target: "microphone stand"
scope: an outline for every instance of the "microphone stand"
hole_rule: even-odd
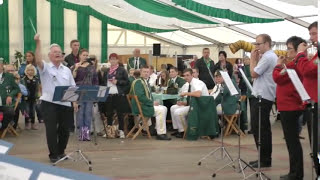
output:
[[[216,177],[216,173],[221,170],[228,166],[233,167],[231,168],[235,169],[234,161],[231,157],[227,150],[226,149],[224,145],[224,122],[223,117],[224,119],[224,112],[222,107],[222,112],[221,117],[222,119],[220,123],[221,135],[221,146],[210,152],[198,161],[198,165],[201,166],[202,161],[206,159],[210,156],[214,154],[220,150],[221,150],[221,159],[224,159],[226,155],[229,161],[229,162],[220,168],[215,171],[214,172],[212,176],[213,178]],[[223,93],[224,89],[222,85],[221,84],[220,93],[222,98],[221,101],[221,106],[223,103]]]
[[[258,136],[258,144],[257,142],[258,150],[258,169],[256,171],[245,178],[243,179],[247,179],[254,175],[256,175],[257,178],[263,180],[265,179],[270,180],[270,178],[265,175],[261,170],[260,164],[261,162],[260,156],[261,150],[261,97],[262,99],[261,95],[258,95],[258,100],[259,116],[259,124],[258,129],[259,127]],[[253,168],[250,166],[249,166],[249,167]]]

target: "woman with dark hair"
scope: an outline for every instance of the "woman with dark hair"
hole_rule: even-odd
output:
[[[36,67],[35,60],[35,56],[33,52],[31,51],[27,51],[25,54],[25,56],[26,62],[21,64],[21,65],[18,72],[21,78],[24,76],[25,76],[25,69],[27,65],[31,64],[35,67]],[[38,69],[36,74],[39,74]]]
[[[284,136],[289,154],[290,169],[289,174],[280,177],[280,179],[293,180],[302,180],[304,175],[303,168],[303,154],[301,144],[299,138],[299,134],[298,130],[299,126],[299,117],[302,113],[304,109],[303,103],[298,93],[290,79],[287,72],[287,69],[292,69],[296,70],[299,77],[302,78],[301,73],[297,69],[297,64],[298,58],[295,58],[297,54],[297,49],[299,44],[306,41],[299,37],[293,36],[288,39],[286,43],[287,47],[287,57],[281,56],[279,57],[278,62],[273,72],[273,78],[277,85],[276,91],[277,103],[277,107],[280,113],[281,122],[283,130]]]
[[[120,138],[125,138],[124,131],[123,133],[124,125],[124,113],[126,113],[130,111],[128,102],[126,96],[128,94],[129,90],[129,83],[127,71],[125,70],[123,66],[120,66],[119,62],[119,58],[117,54],[116,53],[112,53],[109,57],[109,61],[111,65],[104,74],[104,85],[108,87],[109,89],[109,95],[106,101],[105,106],[105,110],[106,110],[108,129],[113,123],[114,110],[116,110],[118,119],[119,127],[119,134]]]
[[[88,58],[88,50],[84,49],[80,49],[79,56],[80,62],[74,65],[71,69],[76,85],[98,85],[98,77],[96,68],[93,61],[96,60],[91,57],[90,61],[86,58]],[[79,140],[82,141],[90,141],[90,130],[92,118],[93,103],[91,102],[81,102],[83,103],[79,103],[79,109],[77,113],[77,128],[79,128]]]
[[[214,71],[213,73],[214,75],[217,70],[227,71],[230,77],[232,77],[233,73],[233,67],[231,63],[226,60],[227,59],[227,55],[225,51],[220,51],[218,55],[219,57],[219,61],[218,63],[214,65]]]

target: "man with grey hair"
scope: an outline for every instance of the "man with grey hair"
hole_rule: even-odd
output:
[[[36,45],[35,57],[37,66],[39,70],[41,82],[42,82],[42,95],[40,98],[41,102],[42,100],[41,107],[46,130],[46,135],[50,161],[53,163],[57,161],[61,158],[65,156],[65,151],[68,141],[69,137],[68,122],[69,113],[72,113],[68,107],[72,107],[70,102],[53,101],[53,97],[56,86],[75,86],[75,82],[70,69],[63,65],[62,66],[63,58],[60,46],[57,44],[52,44],[50,47],[50,51],[48,55],[50,62],[45,62],[42,58],[40,36],[39,34],[35,34],[34,38]],[[74,105],[75,111],[77,111],[78,106],[75,102]]]
[[[141,57],[140,56],[140,49],[134,49],[133,53],[133,57],[131,57],[128,59],[127,66],[127,70],[129,73],[129,70],[133,68],[134,69],[139,69],[144,66],[147,65],[146,61],[147,60]]]

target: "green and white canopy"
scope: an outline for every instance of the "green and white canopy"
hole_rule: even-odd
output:
[[[0,54],[6,61],[13,60],[15,51],[25,52],[29,50],[34,50],[35,44],[33,40],[34,32],[31,22],[41,37],[44,50],[48,50],[51,43],[58,43],[66,54],[70,53],[69,42],[73,39],[80,39],[81,47],[89,49],[90,54],[96,54],[102,61],[106,59],[108,50],[108,24],[114,26],[125,29],[140,32],[182,44],[184,48],[193,46],[210,45],[214,44],[221,46],[240,40],[253,41],[256,35],[262,33],[269,33],[275,42],[283,42],[292,35],[296,35],[308,38],[306,27],[318,18],[317,1],[313,0],[238,0],[229,0],[225,1],[217,0],[9,0],[4,0],[0,8]]]

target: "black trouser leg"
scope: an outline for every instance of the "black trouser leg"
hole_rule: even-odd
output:
[[[260,156],[261,162],[267,163],[271,163],[272,157],[272,136],[270,120],[270,113],[273,103],[273,102],[262,98],[261,103],[261,128],[260,126],[261,132],[261,141],[260,152]],[[251,126],[255,141],[257,147],[258,149],[259,131],[259,102],[258,98],[253,98],[252,102],[253,106],[251,107],[252,111],[251,118]]]
[[[16,129],[18,125],[19,118],[20,112],[20,106],[19,104],[15,111],[14,118],[14,126],[13,124],[14,129]]]
[[[106,103],[105,104],[105,108],[107,120],[107,125],[112,125],[113,123],[114,109],[115,111],[114,105],[115,101],[114,103],[114,96],[109,96],[107,99]]]
[[[66,149],[69,137],[69,127],[70,127],[68,123],[68,117],[72,116],[69,114],[73,114],[73,111],[70,110],[70,108],[66,108],[65,106],[59,106],[59,112],[62,112],[59,114],[58,125],[58,131],[57,129],[58,135],[58,151],[59,155],[64,154],[65,149]]]
[[[40,108],[41,104],[36,104],[35,107],[36,112],[39,123],[41,119],[42,120],[43,120],[43,116],[42,116]]]
[[[320,174],[320,170],[319,161],[317,155],[320,149],[318,140],[319,134],[319,129],[320,127],[317,126],[319,126],[318,113],[318,105],[317,102],[314,106],[314,110],[311,114],[310,110],[307,109],[305,113],[304,113],[307,123],[309,139],[310,144],[311,148],[313,145],[312,153],[313,161],[316,173],[317,173],[318,176]],[[311,115],[313,115],[313,122],[311,122]],[[313,143],[311,141],[311,135],[313,139]],[[312,146],[311,147],[311,142],[312,144]]]
[[[41,108],[43,113],[45,126],[46,128],[46,135],[47,143],[49,151],[49,157],[52,158],[57,158],[57,157],[59,154],[58,149],[57,136],[57,132],[58,116],[59,118],[58,113],[59,113],[57,107],[58,105],[51,103],[43,101],[42,102]]]
[[[0,112],[3,112],[3,115],[2,126],[0,130],[2,130],[6,128],[7,128],[7,127],[9,123],[9,122],[13,120],[15,114],[14,109],[13,107],[1,106],[0,108]]]
[[[68,118],[68,113],[70,113],[70,110],[65,106],[59,105],[44,101],[42,101],[42,103],[41,108],[43,113],[46,130],[46,135],[49,152],[50,152],[49,157],[52,158],[57,158],[57,156],[63,153],[67,145],[69,136],[69,130],[68,132],[69,127],[67,121],[69,117]]]
[[[303,179],[304,172],[303,171],[303,153],[299,137],[299,133],[297,130],[299,126],[299,122],[298,121],[299,117],[302,113],[302,111],[281,111],[280,113],[282,126],[287,147],[289,154],[290,165],[290,169],[289,176],[293,178],[298,180]]]

